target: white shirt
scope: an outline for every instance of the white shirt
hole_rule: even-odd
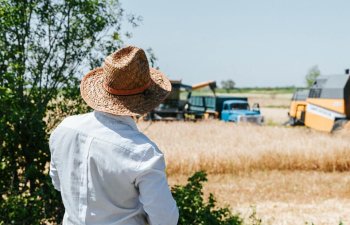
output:
[[[132,118],[125,116],[116,116],[109,114],[95,111],[91,113],[68,117],[54,130],[50,137],[50,147],[51,153],[50,174],[54,186],[61,194],[65,209],[63,225],[143,225],[148,223],[152,225],[176,225],[178,220],[178,209],[169,189],[165,173],[165,164],[163,154],[159,150],[156,145],[138,130]]]

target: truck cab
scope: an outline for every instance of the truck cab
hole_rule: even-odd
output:
[[[259,106],[258,104],[254,104],[253,108],[251,109],[248,102],[244,100],[228,100],[223,102],[223,106],[221,114],[221,120],[229,122],[237,122],[235,123],[247,122],[259,124],[263,124],[263,117],[260,112]]]

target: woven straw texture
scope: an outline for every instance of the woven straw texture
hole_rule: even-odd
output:
[[[149,67],[147,59],[143,50],[135,47],[130,46],[117,51],[106,58],[103,67],[97,68],[91,71],[83,77],[80,88],[82,97],[89,106],[96,110],[109,113],[116,115],[128,115],[132,116],[145,114],[156,107],[167,97],[171,90],[171,84],[167,77],[159,71]],[[111,94],[109,88],[118,91],[124,91],[142,90],[141,93],[126,95]]]

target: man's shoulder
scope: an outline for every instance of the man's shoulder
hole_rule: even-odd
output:
[[[88,120],[91,120],[91,113],[87,113],[85,114],[81,114],[69,116],[62,120],[52,132],[50,136],[50,140],[51,139],[55,136],[57,136],[57,133],[63,133],[60,131],[63,131],[67,129],[75,130],[79,130],[79,127],[81,127],[83,123],[88,123]]]
[[[153,151],[160,152],[156,144],[152,141],[145,135],[137,129],[136,124],[132,123],[129,119],[123,119],[117,120],[113,119],[107,117],[101,118],[97,116],[93,113],[82,114],[78,115],[70,116],[64,119],[58,126],[52,134],[53,137],[55,132],[59,133],[61,134],[57,136],[66,136],[72,133],[91,137],[97,142],[101,145],[105,144],[109,146],[113,145],[117,148],[123,148],[127,150],[133,151],[134,153],[138,152],[141,153],[145,151]]]
[[[93,119],[92,112],[88,113],[75,115],[72,115],[65,118],[58,126],[58,127],[62,126],[63,127],[70,127],[72,128],[81,126],[83,124],[88,123]]]

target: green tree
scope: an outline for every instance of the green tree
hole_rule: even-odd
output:
[[[321,73],[317,65],[316,65],[309,69],[309,70],[305,77],[305,79],[307,87],[311,87],[316,80],[321,74]]]
[[[221,87],[226,90],[227,93],[231,90],[235,88],[235,82],[231,79],[227,79],[229,80],[225,80],[221,81]]]
[[[150,64],[150,66],[154,68],[159,69],[159,68],[160,67],[156,66],[156,63],[158,59],[155,54],[152,48],[148,48],[146,51]]]
[[[58,223],[62,218],[63,209],[59,194],[52,187],[48,174],[48,163],[50,159],[50,154],[48,146],[48,137],[50,129],[60,121],[55,117],[48,116],[48,112],[57,111],[63,115],[81,112],[87,110],[79,95],[79,81],[78,76],[85,72],[89,69],[100,65],[103,57],[122,45],[121,36],[121,22],[124,17],[135,27],[140,19],[132,15],[126,15],[118,0],[0,0],[0,160],[0,224],[41,224],[44,220]]]

